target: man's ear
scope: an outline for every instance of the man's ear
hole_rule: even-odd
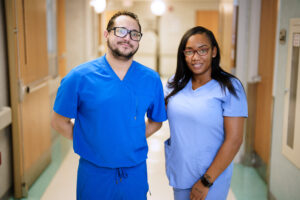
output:
[[[104,32],[104,36],[105,40],[107,40],[109,33],[106,29]]]

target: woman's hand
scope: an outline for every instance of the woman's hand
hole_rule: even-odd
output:
[[[204,186],[200,180],[198,181],[193,185],[190,195],[190,199],[193,200],[205,200],[206,197],[208,193],[209,189],[209,188]]]

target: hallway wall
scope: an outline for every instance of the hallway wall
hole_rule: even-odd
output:
[[[89,1],[85,0],[65,0],[65,4],[66,12],[65,10],[66,22],[66,49],[67,69],[67,73],[73,68],[82,63],[92,59],[96,58],[97,54],[97,50],[96,50],[98,42],[96,32],[97,29],[96,24],[96,13],[92,12],[92,8],[89,4]]]
[[[279,8],[279,14],[277,30],[276,45],[277,46],[276,53],[275,66],[274,95],[275,100],[274,107],[273,122],[272,143],[271,156],[270,179],[269,184],[270,182],[269,190],[277,200],[286,200],[284,199],[294,200],[299,199],[300,193],[299,187],[300,183],[300,169],[290,162],[282,153],[283,118],[284,108],[284,97],[285,83],[287,59],[288,54],[289,26],[289,18],[300,18],[300,0],[281,0]],[[287,38],[285,44],[280,44],[278,38],[279,32],[282,28],[287,30]]]

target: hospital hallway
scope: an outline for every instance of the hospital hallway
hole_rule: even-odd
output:
[[[76,181],[78,161],[78,155],[73,152],[71,141],[68,140],[59,135],[58,135],[52,148],[52,162],[41,175],[29,190],[27,198],[23,198],[23,200],[76,200]],[[168,185],[168,181],[165,172],[165,165],[163,143],[169,136],[168,122],[165,122],[160,130],[153,135],[148,140],[149,150],[147,163],[148,171],[148,180],[150,192],[148,192],[148,200],[173,200],[173,193],[172,188]],[[267,188],[265,184],[254,169],[250,167],[246,167],[240,164],[235,164],[231,187],[227,200],[267,200]]]
[[[109,55],[108,38],[128,37],[139,47],[132,59],[149,68],[160,76],[163,86],[175,74],[182,55],[188,53],[189,46],[181,47],[180,43],[188,29],[201,26],[211,30],[218,44],[220,57],[220,67],[240,80],[246,95],[248,117],[244,120],[242,145],[234,158],[234,168],[228,200],[300,200],[300,35],[300,0],[0,0],[0,200],[75,200],[77,172],[79,157],[73,150],[72,142],[61,135],[51,125],[54,103],[58,93],[68,94],[59,89],[64,77],[81,64]],[[148,200],[173,200],[173,190],[166,175],[164,143],[170,136],[168,121],[165,121],[161,129],[147,140],[149,149],[147,162],[149,191],[147,195]],[[124,98],[119,98],[118,103],[110,101],[112,107],[106,107],[107,114],[102,118],[94,117],[96,126],[103,128],[106,119],[118,119],[119,113],[112,113],[134,105],[141,106],[148,101],[151,94],[141,82],[152,83],[140,75],[130,79],[130,84],[141,92],[143,100],[128,104]],[[123,9],[139,16],[140,32],[134,36],[135,31],[114,24],[113,28],[107,27],[112,16]],[[110,85],[100,88],[97,83],[97,92],[88,91],[86,97],[89,101],[90,110],[101,109],[100,102],[102,91],[112,94]],[[211,120],[211,111],[198,111],[195,117],[198,121],[185,117],[184,119],[197,125],[201,123],[217,125],[218,120]],[[84,88],[81,79],[74,78],[79,84],[71,84],[70,93],[77,92]],[[193,47],[193,55],[206,56],[211,47],[201,53],[202,46]],[[60,105],[67,108],[76,104],[75,98]],[[143,113],[130,118],[138,123],[143,121]],[[106,151],[108,158],[115,158],[110,152],[119,156],[118,152]],[[242,109],[246,112],[246,106],[233,105],[234,109]],[[186,152],[193,148],[192,144],[186,149],[179,151],[188,156]],[[134,108],[135,112],[146,111],[153,114],[151,110]],[[195,163],[201,157],[201,166],[205,156],[198,154]],[[103,133],[87,126],[92,132]],[[194,129],[190,131],[182,127],[185,132],[194,133]],[[189,111],[180,105],[185,112],[197,111],[195,109]],[[134,127],[130,120],[126,123],[130,127]],[[220,110],[226,117],[226,108]],[[116,128],[123,127],[114,121]],[[115,30],[123,30],[122,36]],[[78,117],[76,126],[82,123]],[[209,103],[204,106],[213,109]],[[212,145],[207,140],[200,141]],[[226,100],[233,102],[231,97]],[[74,112],[71,117],[77,117]]]

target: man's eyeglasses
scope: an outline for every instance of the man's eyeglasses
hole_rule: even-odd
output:
[[[197,52],[198,55],[203,56],[207,55],[209,50],[209,48],[202,48],[195,50],[191,49],[187,49],[183,51],[184,55],[188,57],[190,57],[195,56],[193,55]]]
[[[141,37],[142,37],[142,33],[135,30],[129,30],[123,27],[114,27],[114,28],[107,30],[109,31],[114,30],[114,34],[115,36],[123,38],[127,36],[128,32],[130,34],[130,38],[135,41],[140,41]]]

